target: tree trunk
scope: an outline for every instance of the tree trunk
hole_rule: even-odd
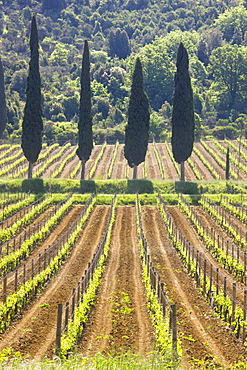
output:
[[[185,181],[185,174],[184,165],[184,161],[182,161],[180,166],[181,172],[181,179],[179,180],[184,181]]]
[[[133,170],[133,179],[136,179],[137,177],[137,165],[134,165]]]
[[[29,160],[28,174],[28,179],[31,179],[32,177],[33,169],[33,165]]]
[[[83,158],[81,161],[82,165],[81,170],[81,180],[84,180],[85,178],[85,166],[86,162]]]

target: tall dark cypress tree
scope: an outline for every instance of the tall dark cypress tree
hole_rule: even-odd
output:
[[[193,150],[195,122],[194,121],[193,94],[189,72],[189,62],[187,50],[181,42],[178,49],[176,66],[177,70],[175,76],[175,86],[173,98],[172,127],[172,149],[174,158],[177,163],[181,164],[181,181],[184,181],[184,163],[190,156]]]
[[[226,157],[226,161],[225,176],[226,180],[229,180],[230,176],[230,161],[229,146],[227,149]]]
[[[6,127],[7,119],[6,101],[5,96],[4,76],[3,68],[1,58],[0,59],[0,139]]]
[[[91,97],[90,74],[90,70],[89,51],[88,42],[89,41],[85,40],[84,47],[82,63],[81,80],[80,104],[79,111],[79,120],[78,125],[79,135],[79,141],[78,145],[77,154],[82,163],[81,178],[83,181],[85,173],[85,166],[86,162],[90,157],[93,146],[92,124],[91,105]]]
[[[126,127],[125,137],[125,141],[124,154],[127,160],[130,167],[134,168],[133,173],[133,179],[137,178],[136,177],[137,171],[137,166],[141,163],[145,161],[145,158],[148,144],[149,132],[149,120],[150,116],[149,109],[149,104],[148,99],[144,91],[143,80],[143,75],[141,62],[139,58],[137,58],[133,75],[131,91],[128,110],[128,123]]]
[[[27,80],[26,95],[26,102],[24,110],[24,116],[22,126],[22,143],[21,145],[25,156],[29,163],[28,178],[32,178],[32,173],[33,163],[37,161],[40,152],[42,148],[42,135],[43,127],[41,101],[41,82],[39,70],[39,51],[38,36],[36,20],[34,15],[31,22],[30,48],[31,52],[31,57],[29,65],[29,72]]]

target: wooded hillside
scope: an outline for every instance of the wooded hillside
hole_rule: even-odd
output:
[[[174,83],[175,62],[178,45],[182,40],[189,54],[190,66],[194,95],[194,106],[196,114],[196,138],[213,135],[221,139],[225,137],[233,139],[239,136],[240,130],[247,136],[247,91],[246,87],[247,69],[247,3],[241,0],[226,1],[164,0],[159,1],[147,0],[79,0],[75,1],[69,0],[6,0],[0,2],[0,25],[2,57],[5,79],[8,121],[5,137],[13,141],[20,138],[23,113],[25,101],[25,92],[30,54],[29,47],[30,23],[32,14],[36,12],[40,49],[40,71],[42,82],[44,129],[44,139],[48,141],[77,142],[77,127],[81,63],[84,40],[88,39],[91,57],[92,105],[94,139],[97,144],[105,139],[109,142],[123,141],[131,79],[136,55],[140,57],[143,66],[145,90],[147,94],[152,108],[150,122],[150,138],[154,137],[156,141],[169,139],[171,134],[171,108]]]

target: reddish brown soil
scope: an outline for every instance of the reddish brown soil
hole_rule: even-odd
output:
[[[57,154],[61,149],[61,147],[57,146],[59,147],[55,147],[51,152],[46,160],[47,160],[52,157],[52,156]],[[33,167],[33,174],[35,174],[35,173],[40,167],[44,167],[42,166],[44,165],[43,160],[41,164],[37,164],[35,163]],[[42,175],[42,178],[46,173],[48,173],[46,172],[50,170],[50,167],[48,167],[44,172]],[[56,165],[56,162],[55,163]]]
[[[220,363],[230,368],[232,364],[244,358],[244,348],[241,343],[214,313],[203,296],[201,296],[192,279],[185,270],[183,265],[169,239],[167,230],[160,214],[156,207],[144,207],[142,212],[144,232],[153,264],[165,285],[168,297],[177,305],[179,336],[182,342],[184,356],[182,366],[183,369],[189,368],[189,364],[193,358],[205,361],[207,363]],[[188,225],[184,225],[184,218],[177,214],[175,219],[179,225],[187,230],[187,236],[191,234],[194,238],[194,233]]]
[[[76,153],[75,153],[72,159],[67,163],[66,164],[63,170],[59,175],[58,177],[61,178],[70,178],[70,175],[73,170],[74,170],[77,165],[79,161],[79,158]],[[71,147],[71,153],[75,150],[75,146]]]
[[[214,178],[210,171],[207,168],[193,151],[191,157],[191,158],[195,164],[197,168],[199,173],[201,174],[202,180],[214,180]]]
[[[212,150],[213,149],[216,153],[217,151],[218,156],[220,157],[222,161],[225,161],[226,159],[226,155],[221,152],[214,143],[210,142],[208,142],[208,144]],[[232,163],[231,162],[230,170],[237,174],[238,172],[238,171],[234,164]],[[246,180],[246,175],[242,173],[244,172],[239,171],[239,180]],[[223,147],[227,148],[227,145],[223,142],[225,141],[219,141],[219,142]],[[230,155],[232,155],[234,156],[233,152],[232,151]],[[235,157],[237,157],[237,155],[235,152]]]
[[[57,307],[58,303],[66,303],[69,299],[72,290],[81,278],[101,239],[106,225],[107,217],[109,213],[109,207],[105,206],[97,206],[94,210],[86,226],[66,262],[54,278],[49,283],[43,293],[35,299],[23,313],[20,318],[13,323],[0,338],[0,349],[10,347],[15,351],[19,351],[22,356],[28,355],[32,358],[41,358],[45,356],[52,357],[54,350],[54,343],[56,331]],[[55,237],[59,229],[53,232],[53,237]]]
[[[166,147],[164,143],[156,143],[157,150],[158,150],[162,161],[165,178],[165,180],[178,180],[178,175],[176,170],[174,166],[166,149]]]
[[[19,279],[22,279],[22,268],[25,263],[26,269],[26,276],[31,276],[31,260],[34,259],[34,260],[38,258],[39,254],[43,254],[46,249],[59,238],[59,236],[66,232],[75,219],[79,216],[84,206],[78,206],[75,206],[66,214],[64,216],[57,227],[53,231],[50,235],[48,235],[44,242],[37,246],[27,259],[23,260],[20,264],[18,268],[19,274]],[[13,293],[14,289],[15,271],[8,274],[7,283],[7,294],[9,295]],[[35,223],[37,223],[43,219],[47,213],[51,211],[51,209],[46,211],[36,219]]]
[[[229,295],[232,296],[232,283],[236,283],[237,287],[237,300],[243,304],[244,300],[244,292],[245,286],[237,281],[234,276],[224,269],[204,246],[199,237],[192,227],[189,221],[184,214],[180,211],[178,207],[169,207],[169,211],[171,214],[174,222],[177,227],[182,233],[185,238],[199,251],[203,259],[206,259],[208,263],[212,265],[219,270],[219,282],[222,287],[224,283],[224,277],[228,278],[227,279],[227,290]],[[216,237],[219,233],[219,235],[225,239],[229,239],[220,228],[216,226],[215,222],[206,214],[202,210],[198,209],[198,213],[202,219],[204,226],[210,227],[209,229],[213,228],[216,232]]]
[[[74,149],[75,148],[70,146],[70,147],[67,148],[61,156],[53,165],[49,167],[50,172],[47,172],[47,177],[51,177],[52,176],[54,172],[58,170],[60,166],[69,154],[70,155],[73,151]],[[61,175],[62,174],[58,174],[57,178],[59,178]],[[45,175],[42,177],[46,177]]]
[[[114,145],[107,145],[107,146],[103,154],[102,158],[98,164],[97,168],[93,177],[93,179],[101,179],[99,180],[105,179],[103,180],[107,179],[107,173],[114,149]]]
[[[114,179],[124,179],[126,178],[125,174],[126,166],[126,160],[124,156],[124,145],[119,143],[117,155],[114,164],[111,178]]]
[[[197,142],[194,145],[196,146],[199,151],[200,149],[200,151],[207,161],[214,167],[215,171],[219,174],[220,178],[221,179],[225,179],[225,172],[217,163],[214,159],[205,149],[202,145],[201,143]]]
[[[118,207],[116,217],[111,243],[109,258],[95,306],[85,332],[80,341],[79,347],[85,356],[92,355],[98,352],[109,353],[119,352],[121,350],[129,350],[140,353],[146,353],[151,351],[154,345],[153,330],[147,310],[145,292],[142,281],[142,277],[140,260],[136,230],[136,222],[135,207]]]
[[[85,172],[85,179],[89,179],[89,174],[94,162],[99,154],[101,149],[101,145],[95,145],[93,148],[90,158],[86,163]],[[80,170],[77,177],[77,179],[80,179]]]
[[[149,142],[145,162],[145,173],[143,163],[138,166],[137,174],[137,178],[141,179],[146,178],[152,180],[162,180],[156,157],[154,151],[153,144]],[[132,179],[132,170],[128,166],[126,171],[127,162],[124,156],[124,144],[120,144],[114,164],[111,179],[123,179],[127,178]],[[167,151],[164,143],[156,143],[156,147],[159,153],[163,166],[164,176],[165,176],[164,180],[171,180],[175,181],[179,180],[179,176]],[[95,173],[92,179],[107,179],[107,172],[110,164],[114,149],[114,145],[107,145],[101,160],[99,162]],[[221,179],[225,179],[225,171],[217,163],[209,153],[205,150],[200,142],[195,142],[194,146],[198,148],[207,161],[211,164],[219,175]],[[210,172],[193,151],[191,157],[191,159],[200,174],[202,180],[214,180],[213,176]],[[89,179],[89,172],[101,149],[102,145],[95,145],[92,151],[90,158],[86,163],[85,174],[85,179]],[[76,154],[73,159],[67,164],[62,172],[58,177],[61,178],[69,178],[71,173],[79,162],[78,156]],[[75,147],[74,146],[67,149],[66,153],[46,170],[42,177],[50,177],[53,172],[59,167],[63,160]],[[185,179],[188,181],[194,181],[198,180],[193,170],[188,163],[185,163]],[[225,157],[215,146],[212,142],[207,141],[207,144],[216,151],[222,160],[225,161]],[[247,180],[247,175],[239,171],[239,180]],[[34,174],[42,164],[42,163],[34,166]],[[50,155],[57,153],[61,148],[56,148]],[[80,169],[74,178],[80,179]],[[232,169],[236,174],[238,170],[233,166]],[[244,158],[240,158],[241,163],[245,164]],[[247,154],[247,150],[242,146],[242,150]],[[232,155],[237,155],[237,153],[232,150]],[[222,145],[226,146],[226,144],[222,141]]]
[[[148,146],[148,150],[146,155],[145,162],[147,175],[147,179],[160,180],[162,180],[162,177],[159,168],[157,160],[155,155],[154,150],[153,144],[149,144]]]

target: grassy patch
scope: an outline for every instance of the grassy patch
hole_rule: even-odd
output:
[[[168,194],[176,194],[180,193],[194,195],[199,195],[205,193],[218,194],[222,193],[229,194],[247,194],[247,182],[241,181],[197,181],[193,182],[169,181],[154,181],[145,179],[135,180],[85,180],[61,179],[40,179],[36,178],[32,179],[0,179],[0,193],[9,192],[22,192],[43,193],[47,192],[56,193],[66,193],[70,192],[79,193],[91,193],[95,192],[99,194],[134,194],[138,192],[140,194],[153,194],[157,193]]]
[[[39,361],[35,360],[31,361],[20,358],[17,353],[14,359],[7,361],[3,360],[0,364],[0,370],[32,370],[75,370],[79,369],[84,370],[99,370],[97,369],[106,370],[112,369],[125,370],[158,370],[171,369],[167,364],[165,358],[154,352],[144,356],[127,352],[124,352],[115,356],[111,354],[106,355],[98,354],[96,356],[89,358],[85,358],[79,355],[71,356],[67,359],[62,361],[58,359],[52,361],[46,360]],[[176,368],[172,367],[173,370]]]

